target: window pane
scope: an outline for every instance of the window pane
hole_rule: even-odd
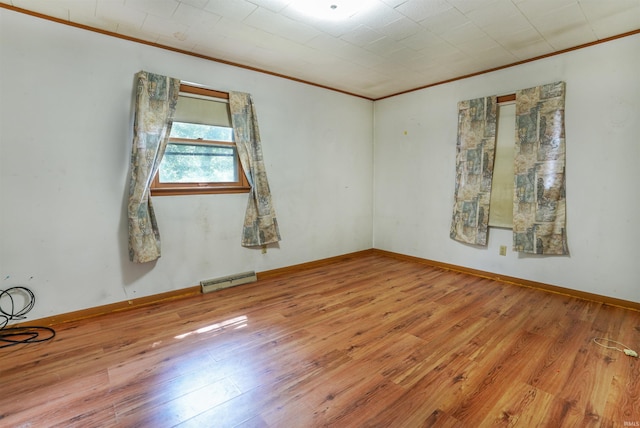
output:
[[[499,105],[498,110],[498,117],[496,146],[490,202],[489,221],[489,226],[508,228],[513,228],[514,171],[515,129],[515,103],[511,104]]]
[[[220,141],[226,141],[230,142],[233,141],[233,129],[228,127],[215,126],[181,122],[173,122],[171,130],[170,137],[176,138],[197,139]]]
[[[234,147],[205,144],[200,145],[194,144],[185,144],[169,143],[159,169],[159,182],[164,183],[196,183],[219,182],[238,182],[238,170],[236,162],[236,151]]]

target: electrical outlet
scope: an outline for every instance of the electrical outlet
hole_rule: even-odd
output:
[[[503,245],[501,245],[499,251],[499,255],[504,256],[506,256],[507,252],[507,246]]]

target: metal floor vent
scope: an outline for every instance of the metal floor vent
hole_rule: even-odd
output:
[[[202,293],[209,293],[218,290],[257,281],[257,277],[255,272],[251,271],[213,279],[205,280],[200,282]]]

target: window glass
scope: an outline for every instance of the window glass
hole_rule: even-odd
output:
[[[173,138],[180,138],[198,140],[198,139],[207,140],[233,142],[233,129],[230,127],[226,127],[206,125],[192,123],[174,122],[172,126],[170,137]]]
[[[513,206],[514,184],[514,158],[515,136],[515,102],[508,104],[500,104],[498,107],[498,117],[496,143],[494,166],[492,180],[490,205],[489,216],[489,226],[508,228],[513,228]]]
[[[196,183],[219,182],[234,182],[238,181],[236,154],[235,148],[230,146],[219,146],[211,144],[179,144],[169,143],[159,169],[159,183]]]

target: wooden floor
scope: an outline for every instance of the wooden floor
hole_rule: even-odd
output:
[[[372,253],[214,293],[57,326],[54,341],[0,349],[0,426],[7,427],[339,427],[476,427],[493,426],[542,427],[609,427],[640,426],[640,360],[595,345],[593,337],[613,338],[639,351],[640,345],[640,312],[484,279]]]

